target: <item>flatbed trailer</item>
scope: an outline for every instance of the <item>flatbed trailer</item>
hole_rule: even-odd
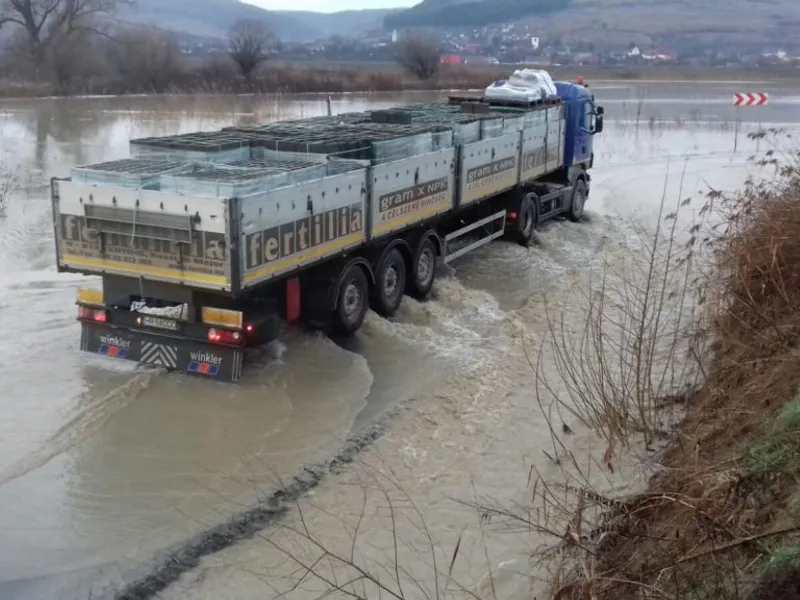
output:
[[[274,339],[282,321],[299,322],[349,335],[359,330],[369,307],[387,318],[396,313],[405,294],[424,299],[435,281],[438,260],[448,263],[500,237],[528,246],[538,224],[557,215],[580,221],[589,192],[593,136],[602,131],[603,111],[585,85],[557,82],[558,96],[538,103],[498,105],[483,98],[451,97],[447,103],[350,114],[179,136],[131,140],[132,159],[73,168],[71,179],[52,179],[51,190],[58,270],[102,276],[102,289],[78,289],[77,301],[82,350],[230,381],[240,380],[246,349]]]

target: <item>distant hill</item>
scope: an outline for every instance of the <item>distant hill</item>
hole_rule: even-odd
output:
[[[408,9],[391,14],[384,19],[384,23],[387,28],[420,27],[458,27],[481,26],[494,23],[517,21],[527,16],[561,11],[570,6],[574,0],[423,0],[423,2]]]
[[[259,7],[236,0],[137,0],[133,5],[124,8],[117,16],[122,21],[145,25],[150,25],[191,35],[205,37],[224,37],[234,23],[242,18],[264,22],[284,41],[310,41],[326,38],[332,35],[356,35],[364,31],[381,26],[384,17],[391,14],[392,10],[345,11],[325,14],[308,11],[268,11]]]
[[[300,21],[306,26],[320,33],[325,37],[333,35],[340,35],[344,36],[357,35],[370,30],[383,27],[384,18],[401,10],[402,9],[367,9],[359,10],[342,11],[333,13],[320,13],[308,11],[278,11],[274,13]]]
[[[139,0],[120,11],[117,16],[120,20],[146,25],[153,25],[161,28],[204,37],[224,37],[232,25],[240,19],[246,19],[264,22],[283,39],[293,41],[318,38],[319,31],[290,16],[286,16],[235,0]]]
[[[800,0],[425,0],[409,9],[388,15],[384,20],[385,27],[481,27],[488,24],[517,22],[529,25],[531,34],[550,40],[558,37],[566,43],[580,41],[606,45],[609,41],[626,44],[632,41],[646,46],[663,44],[680,46],[711,43],[716,47],[745,48],[755,51],[759,49],[788,49],[800,47]]]

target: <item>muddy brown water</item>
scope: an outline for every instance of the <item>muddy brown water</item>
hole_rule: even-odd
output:
[[[253,526],[250,541],[233,539],[219,547],[203,542],[203,533],[221,527],[309,467],[305,492],[330,514],[349,514],[361,503],[351,484],[366,467],[389,469],[435,525],[432,536],[444,547],[473,525],[467,511],[453,509],[447,499],[477,490],[514,501],[525,492],[524,460],[539,460],[549,431],[533,405],[520,339],[541,340],[544,329],[542,294],[564,301],[604,263],[623,263],[633,250],[634,221],[653,223],[662,196],[692,195],[705,188],[736,189],[748,174],[746,159],[758,146],[744,134],[756,124],[796,127],[800,89],[773,88],[770,106],[740,112],[739,152],[733,153],[736,115],[730,97],[742,84],[629,84],[598,82],[593,85],[598,101],[606,107],[606,131],[597,141],[593,187],[585,223],[556,222],[542,229],[538,246],[530,250],[500,243],[462,260],[439,281],[429,302],[406,300],[399,314],[389,322],[370,314],[362,332],[353,340],[335,340],[290,329],[251,360],[240,385],[228,386],[80,354],[73,304],[75,288],[91,279],[55,272],[47,184],[49,177],[67,175],[69,165],[125,157],[128,137],[158,135],[323,113],[323,97],[110,98],[52,99],[0,102],[0,163],[13,180],[0,219],[0,549],[0,598],[110,598],[127,585],[145,596],[154,581],[167,597],[264,597],[264,580],[284,581],[277,557]],[[349,95],[333,100],[336,112],[435,99],[442,94]],[[360,450],[358,460],[315,486],[326,465],[347,444]],[[489,545],[498,563],[520,565],[527,550],[498,539]],[[485,586],[485,566],[479,561],[459,568],[461,579]],[[189,562],[167,573],[162,568],[165,555],[195,549]],[[320,517],[317,531],[340,544],[341,526]],[[590,436],[580,436],[574,451],[591,453]],[[311,584],[294,591],[300,599],[320,591]],[[385,541],[378,527],[366,526],[366,536]],[[413,399],[398,415],[391,411]],[[364,430],[372,434],[352,445]]]

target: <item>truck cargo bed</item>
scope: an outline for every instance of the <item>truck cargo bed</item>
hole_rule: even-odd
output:
[[[459,210],[563,166],[564,111],[561,105],[546,104],[516,110],[469,114],[449,102],[301,121],[130,141],[134,159],[74,168],[72,179],[53,182],[53,201],[59,268],[87,273],[121,275],[222,291],[233,295],[441,215]]]

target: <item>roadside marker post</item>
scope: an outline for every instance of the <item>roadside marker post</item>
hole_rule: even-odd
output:
[[[736,109],[735,136],[734,145],[734,154],[737,150],[738,146],[738,137],[740,122],[740,115],[739,110],[744,107],[758,106],[762,106],[767,104],[769,100],[769,94],[762,92],[738,92],[733,94],[733,104]]]

